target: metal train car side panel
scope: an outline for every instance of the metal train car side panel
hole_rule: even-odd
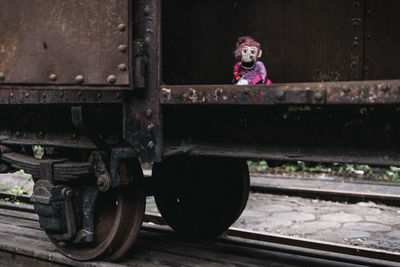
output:
[[[14,84],[56,84],[115,85],[130,85],[128,66],[130,62],[130,27],[128,18],[130,1],[103,1],[99,2],[85,1],[9,1],[5,0],[0,2],[0,23],[2,27],[0,61],[0,71],[4,76],[1,83]]]

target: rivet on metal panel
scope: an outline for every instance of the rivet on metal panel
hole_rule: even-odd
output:
[[[106,81],[109,83],[115,83],[116,81],[116,76],[114,75],[110,75],[108,76]]]
[[[119,24],[118,27],[119,31],[123,32],[124,30],[125,32],[126,27],[127,26],[123,23]]]
[[[154,129],[154,124],[149,124],[147,128],[147,130],[148,132],[152,132]]]
[[[154,148],[154,144],[153,141],[149,141],[147,145],[147,148],[150,149],[150,150]]]
[[[320,101],[323,99],[323,95],[321,91],[318,91],[314,93],[314,99],[319,102]]]
[[[5,76],[4,72],[0,72],[0,79],[2,82],[5,78]]]
[[[25,93],[25,98],[29,98],[29,93]]]
[[[14,96],[14,94],[12,93],[10,93],[10,98],[13,98]]]
[[[355,27],[361,25],[361,20],[362,22],[361,18],[353,18],[352,21],[353,26]]]
[[[84,79],[83,75],[78,75],[75,77],[75,81],[78,83],[82,83],[84,80]]]
[[[102,97],[102,93],[100,92],[98,92],[97,97],[97,98],[101,98]]]
[[[118,48],[119,52],[125,53],[127,49],[127,46],[122,44],[123,45],[119,45]]]
[[[121,64],[119,64],[118,67],[120,71],[126,71],[127,69],[127,65],[123,63]]]
[[[49,78],[51,81],[55,81],[57,78],[56,74],[51,74],[50,73]]]
[[[284,96],[284,91],[280,90],[277,90],[275,93],[275,95],[276,99],[281,100],[283,100]]]
[[[146,16],[150,15],[150,14],[152,11],[151,7],[148,5],[147,4],[144,8],[144,13]]]
[[[117,81],[117,77],[114,76],[116,75],[109,75],[107,78],[107,82],[110,83],[115,83]]]
[[[145,38],[145,42],[148,46],[151,42],[151,38],[148,34]]]
[[[342,87],[343,92],[347,93],[350,92],[351,89],[349,88],[351,87],[345,86]]]
[[[152,109],[147,109],[146,111],[146,115],[149,119],[152,115]]]

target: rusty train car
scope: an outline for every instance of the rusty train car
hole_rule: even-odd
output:
[[[23,169],[33,175],[35,186],[32,199],[42,227],[56,247],[66,256],[79,260],[105,259],[114,261],[128,250],[140,230],[144,212],[146,194],[154,194],[160,212],[167,223],[182,237],[195,240],[212,238],[224,232],[238,217],[246,204],[249,188],[249,175],[245,159],[264,158],[274,161],[350,162],[377,165],[398,165],[400,161],[399,139],[400,127],[400,71],[400,2],[395,0],[300,0],[296,1],[212,0],[102,0],[0,0],[0,134],[2,170]],[[231,84],[234,43],[240,35],[250,35],[263,44],[263,61],[267,66],[272,85],[237,86]],[[154,162],[152,179],[144,179],[139,159],[144,162]],[[44,147],[44,157],[34,157],[33,146]]]

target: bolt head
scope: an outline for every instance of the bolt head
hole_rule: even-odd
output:
[[[25,95],[25,98],[29,98],[29,93],[25,93],[24,97]]]
[[[84,80],[84,79],[83,75],[78,75],[75,77],[75,81],[78,83],[82,83]]]
[[[123,23],[119,24],[118,27],[119,31],[123,32],[124,30],[125,32],[126,27],[127,26]]]
[[[116,76],[114,75],[109,75],[107,78],[107,82],[110,83],[115,83],[116,81]]]
[[[276,99],[281,100],[283,100],[284,96],[284,91],[280,90],[277,90],[275,93],[275,95]]]
[[[315,100],[317,101],[321,101],[323,99],[323,95],[322,92],[318,91],[319,92],[315,92],[314,97]]]
[[[150,14],[152,10],[150,6],[148,5],[147,4],[144,8],[144,13],[146,16],[150,15]]]
[[[0,79],[2,82],[5,78],[5,73],[4,72],[0,72]]]
[[[119,52],[125,53],[127,50],[127,46],[122,44],[123,45],[119,45],[118,48]]]
[[[349,88],[351,87],[345,86],[342,87],[343,92],[347,93],[350,92],[351,89]]]
[[[149,124],[147,128],[148,132],[149,132],[153,131],[155,126],[153,125],[155,124]]]
[[[56,74],[51,74],[50,73],[49,78],[51,81],[55,81],[57,78]]]
[[[146,110],[146,115],[149,119],[152,115],[152,108],[151,110],[150,108]]]
[[[123,63],[121,64],[119,64],[118,67],[120,71],[126,71],[127,69],[127,65]]]
[[[155,145],[154,145],[153,141],[149,141],[147,145],[147,148],[151,150],[153,149]]]

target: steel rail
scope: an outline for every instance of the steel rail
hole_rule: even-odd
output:
[[[370,201],[388,205],[393,206],[400,206],[400,196],[391,194],[364,193],[360,192],[349,191],[335,190],[327,190],[311,188],[292,187],[276,186],[272,186],[264,184],[256,183],[251,183],[250,191],[254,192],[268,194],[296,196],[311,198],[317,198],[326,200],[341,201],[345,201],[353,203],[366,201]]]

